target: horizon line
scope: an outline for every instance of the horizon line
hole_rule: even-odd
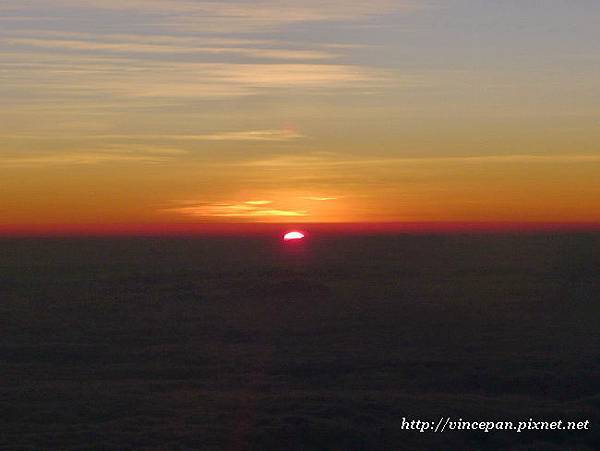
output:
[[[86,237],[162,237],[260,235],[299,229],[310,233],[339,234],[438,234],[489,233],[600,232],[600,222],[504,221],[417,221],[408,222],[391,221],[389,222],[342,222],[310,223],[250,223],[238,222],[216,223],[130,223],[86,224],[0,225],[0,238]]]

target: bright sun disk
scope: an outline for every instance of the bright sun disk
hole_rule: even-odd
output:
[[[298,240],[302,239],[305,237],[303,233],[297,231],[293,231],[285,234],[283,238],[285,241]]]

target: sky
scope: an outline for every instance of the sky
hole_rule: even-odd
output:
[[[402,222],[575,222],[600,224],[600,2],[591,0],[251,0],[0,0],[0,225],[6,229],[32,226],[141,224]]]

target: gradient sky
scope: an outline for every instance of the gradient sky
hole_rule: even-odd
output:
[[[537,221],[542,222],[600,222],[600,3],[596,0],[231,0],[0,0],[0,226],[68,224],[147,224],[227,222]]]

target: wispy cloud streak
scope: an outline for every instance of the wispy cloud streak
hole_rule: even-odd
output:
[[[301,2],[290,0],[257,0],[250,2],[236,0],[224,1],[180,0],[54,0],[53,4],[58,10],[70,8],[93,11],[107,10],[137,12],[143,15],[141,20],[157,16],[164,18],[178,19],[178,23],[185,23],[200,30],[224,30],[244,32],[264,30],[266,28],[276,28],[286,25],[305,22],[315,22],[350,21],[367,18],[392,11],[418,7],[419,2],[404,0],[373,0],[368,3],[356,0],[305,0]],[[29,0],[20,7],[26,11],[46,6],[46,0]]]
[[[60,152],[46,155],[41,154],[12,157],[4,157],[0,158],[0,167],[11,168],[19,168],[80,165],[93,165],[118,162],[123,163],[161,163],[167,161],[170,157],[157,155],[146,155],[103,152]]]
[[[331,156],[325,157],[316,155],[292,156],[279,156],[269,159],[241,162],[239,165],[255,167],[325,167],[348,166],[383,166],[393,164],[425,164],[448,163],[466,164],[471,163],[477,164],[494,163],[589,163],[600,162],[600,154],[553,154],[549,155],[519,154],[508,154],[506,155],[477,155],[463,156],[399,157],[381,158],[375,159],[361,158],[347,159]],[[311,198],[315,201],[319,198]]]
[[[67,65],[59,59],[40,61],[32,65],[28,62],[21,61],[16,64],[6,61],[0,64],[4,70],[4,81],[0,88],[0,92],[13,95],[26,89],[29,99],[38,95],[80,99],[101,94],[106,94],[118,99],[151,97],[164,98],[223,98],[265,94],[271,90],[284,89],[305,90],[338,89],[374,86],[385,83],[386,77],[385,72],[352,65],[308,64],[184,63],[179,62],[139,61],[73,60]]]
[[[119,42],[101,42],[102,36],[96,36],[94,40],[77,40],[30,38],[13,38],[5,39],[4,43],[14,46],[21,46],[48,49],[126,54],[146,53],[151,54],[164,54],[168,55],[179,54],[190,55],[194,54],[217,55],[234,55],[262,59],[289,60],[323,60],[337,57],[335,53],[318,50],[309,50],[285,48],[273,48],[222,46],[209,46],[201,41],[186,40],[173,38],[170,42],[164,38],[155,43],[152,36],[145,37],[145,42],[139,42],[143,37],[139,35],[136,39]]]
[[[264,206],[273,203],[269,201],[245,201],[247,202],[215,203],[202,203],[180,207],[164,209],[163,211],[188,216],[199,218],[222,218],[245,219],[264,217],[262,218],[293,217],[302,217],[308,215],[307,211],[302,211],[281,209],[277,209]]]

